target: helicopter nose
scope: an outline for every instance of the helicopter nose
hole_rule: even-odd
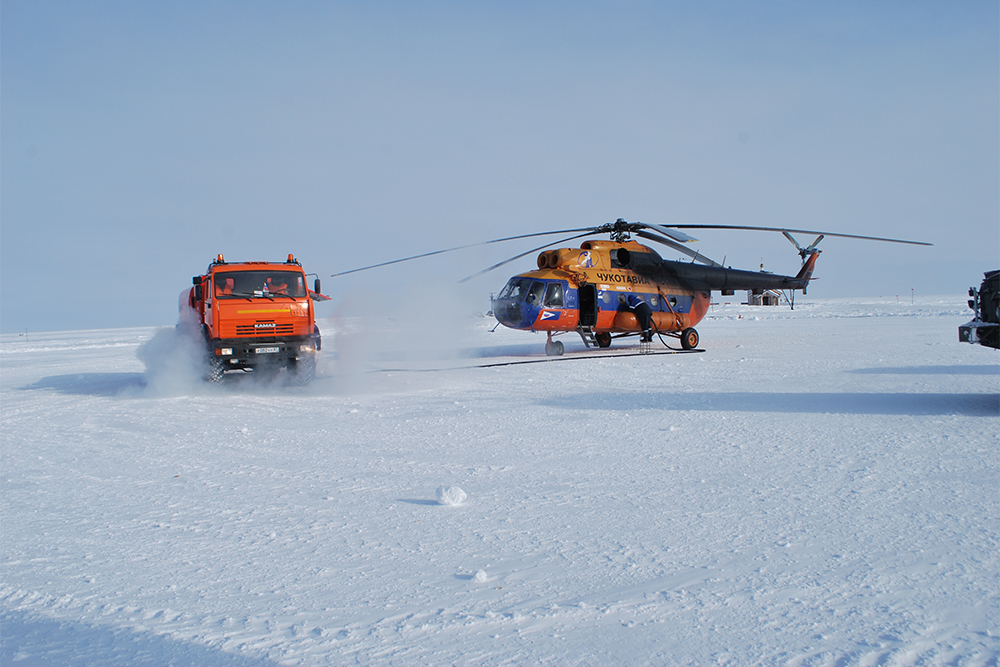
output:
[[[523,328],[525,320],[524,305],[522,302],[508,300],[503,303],[494,311],[497,318],[503,325],[513,328]]]

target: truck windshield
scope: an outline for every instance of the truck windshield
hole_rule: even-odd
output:
[[[216,297],[222,299],[230,298],[277,297],[306,297],[305,283],[303,274],[297,272],[277,270],[272,271],[262,270],[253,271],[235,271],[218,273],[214,275],[214,292]]]

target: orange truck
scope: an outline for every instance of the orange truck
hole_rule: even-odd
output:
[[[307,277],[300,263],[290,253],[286,262],[226,262],[221,253],[210,265],[204,275],[195,276],[188,297],[188,318],[198,321],[206,349],[207,363],[206,380],[219,383],[227,371],[249,371],[269,375],[285,370],[292,384],[307,384],[315,375],[316,355],[321,348],[321,334],[316,324],[313,302],[330,300],[320,293],[320,279],[316,277],[312,291],[307,288]]]

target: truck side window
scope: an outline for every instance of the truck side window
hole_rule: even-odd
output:
[[[562,308],[564,303],[563,296],[563,286],[561,282],[552,282],[547,287],[543,304],[545,307],[558,308]]]

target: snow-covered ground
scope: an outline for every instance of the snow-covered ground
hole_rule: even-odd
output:
[[[704,353],[595,358],[473,369],[478,364],[543,358],[544,336],[492,328],[492,319],[469,320],[458,354],[444,355],[452,334],[439,330],[426,345],[381,321],[328,322],[319,379],[307,388],[281,388],[233,376],[220,388],[185,379],[182,361],[159,354],[148,377],[136,353],[156,330],[134,329],[3,336],[0,346],[2,415],[2,579],[0,583],[0,663],[7,665],[195,665],[468,664],[996,665],[1000,656],[1000,353],[957,342],[957,327],[971,317],[962,296],[916,299],[800,300],[795,309],[719,306],[699,325]],[[571,357],[583,344],[565,337]]]

